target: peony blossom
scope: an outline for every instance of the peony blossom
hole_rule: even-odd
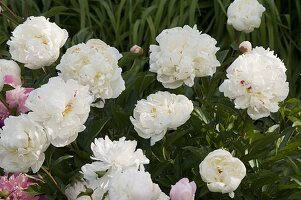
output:
[[[79,132],[85,130],[84,124],[88,117],[90,110],[90,103],[92,102],[92,98],[89,94],[88,88],[79,84],[76,80],[71,80],[65,81],[59,77],[53,77],[55,78],[50,78],[48,83],[33,91],[29,95],[25,105],[28,108],[33,112],[28,113],[32,119],[42,124],[46,129],[51,142],[54,146],[59,147],[65,146],[74,141],[77,137]]]
[[[13,200],[21,199],[24,200],[38,200],[42,198],[37,196],[35,197],[33,196],[24,191],[26,189],[30,186],[36,184],[32,182],[31,182],[29,178],[25,174],[17,173],[10,175],[7,174],[7,173],[0,177],[0,199]]]
[[[160,189],[158,185],[153,183],[150,175],[148,172],[140,171],[133,169],[128,169],[122,172],[118,172],[111,180],[109,187],[109,199],[116,200],[153,200],[165,200],[169,199]]]
[[[170,192],[170,196],[171,200],[194,200],[196,189],[196,185],[194,181],[192,182],[188,182],[190,181],[186,178],[182,178],[182,179],[178,181],[175,185],[173,185]]]
[[[27,115],[23,114],[17,117],[11,116],[4,121],[5,124],[0,131],[0,156],[1,160],[0,165],[1,168],[8,172],[27,172],[31,168],[34,173],[38,171],[42,165],[44,161],[45,157],[44,152],[47,148],[49,146],[49,142],[46,134],[43,128],[38,124],[30,119]]]
[[[286,69],[283,63],[273,52],[268,49],[266,50],[262,47],[256,47],[251,51],[239,56],[230,66],[227,70],[227,78],[218,89],[227,97],[234,99],[235,107],[239,109],[247,109],[248,115],[255,120],[260,118],[269,116],[271,112],[277,112],[279,108],[278,103],[282,101],[287,97],[289,90],[289,85],[286,81],[286,75],[285,73]]]
[[[86,183],[84,182],[79,181],[77,182],[72,185],[68,185],[65,190],[65,195],[67,196],[68,200],[90,200],[92,199],[88,196],[84,196],[78,197],[78,196],[81,192],[85,192],[86,190]]]
[[[23,88],[19,86],[18,86],[14,89],[6,92],[6,101],[10,109],[12,109],[16,108],[16,114],[20,115],[19,114],[28,112],[30,110],[26,107],[25,106],[25,102],[29,94],[33,89],[34,88]]]
[[[60,71],[59,76],[66,80],[71,79],[77,80],[80,84],[89,86],[89,90],[93,95],[95,103],[92,105],[100,108],[104,106],[104,102],[106,99],[117,98],[125,88],[125,83],[121,75],[122,69],[118,65],[118,61],[122,56],[117,49],[111,47],[102,41],[98,39],[90,39],[86,44],[82,43],[71,47],[67,51],[62,57],[60,63],[56,68]]]
[[[222,149],[219,149],[212,152],[210,152],[200,164],[199,167],[201,176],[204,182],[206,182],[208,189],[212,192],[229,193],[229,195],[232,199],[234,196],[234,192],[240,184],[242,179],[246,176],[246,169],[243,163],[239,159],[234,157],[227,151]]]
[[[0,59],[0,74],[1,82],[0,87],[1,91],[4,84],[8,84],[14,87],[21,85],[21,70],[18,64],[15,62],[11,60]]]
[[[49,22],[44,16],[36,17],[31,16],[22,24],[18,25],[12,33],[12,37],[7,43],[9,46],[9,51],[13,59],[21,63],[24,63],[26,68],[34,69],[38,69],[42,67],[51,65],[52,63],[56,61],[59,56],[60,52],[60,48],[64,45],[68,37],[68,34],[66,30],[59,27],[54,23]]]
[[[116,172],[124,170],[128,168],[136,168],[143,167],[144,164],[148,164],[149,160],[146,158],[141,149],[136,149],[137,142],[135,141],[125,140],[125,137],[120,138],[118,141],[111,141],[106,135],[105,139],[101,138],[97,139],[91,144],[91,148],[93,153],[92,159],[95,160],[93,163],[84,165],[81,169],[85,179],[88,181],[92,181],[97,180],[103,189],[107,189],[110,177],[113,177]],[[100,173],[102,175],[99,177]]]
[[[178,127],[184,124],[190,117],[190,115],[193,110],[193,104],[188,98],[183,95],[178,95],[172,94],[168,92],[163,92],[159,91],[159,92],[150,95],[145,99],[138,101],[134,110],[133,115],[130,119],[135,129],[139,136],[146,139],[151,138],[151,145],[155,144],[155,143],[163,138],[168,130],[174,130]]]
[[[227,21],[228,24],[233,26],[236,30],[245,32],[246,33],[253,32],[254,28],[258,28],[260,26],[261,20],[262,15],[265,10],[265,6],[264,8],[257,0],[234,0],[234,2],[232,2],[228,8],[227,13],[228,20]]]
[[[156,39],[159,45],[150,45],[150,71],[157,73],[157,80],[162,83],[164,87],[174,89],[179,87],[184,84],[190,87],[194,86],[194,78],[197,77],[212,76],[216,71],[216,67],[221,66],[215,55],[219,48],[215,46],[217,42],[215,39],[206,34],[202,34],[197,30],[196,25],[192,28],[186,25],[183,27],[177,27],[164,30],[158,35]]]

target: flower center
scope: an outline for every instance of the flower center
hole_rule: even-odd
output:
[[[65,116],[72,111],[72,103],[71,102],[67,104],[63,112],[63,116]]]
[[[43,44],[46,45],[48,44],[48,41],[46,37],[39,35],[34,37],[40,39]]]

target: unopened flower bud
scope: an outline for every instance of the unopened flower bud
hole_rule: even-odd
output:
[[[131,47],[130,52],[133,53],[142,55],[144,51],[143,52],[143,48],[139,47],[141,46],[135,45]]]
[[[239,50],[243,53],[250,52],[252,49],[252,44],[248,41],[243,41],[239,46]]]

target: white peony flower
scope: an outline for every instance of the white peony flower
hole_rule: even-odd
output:
[[[116,172],[124,170],[128,168],[136,168],[143,167],[143,164],[148,164],[149,160],[146,158],[141,149],[136,150],[137,142],[133,141],[125,140],[125,137],[120,138],[118,141],[111,141],[106,135],[105,139],[101,138],[97,139],[91,144],[91,148],[93,153],[92,159],[96,161],[91,164],[84,165],[81,169],[85,179],[88,181],[98,180],[99,184],[103,189],[107,189],[110,177],[113,177]]]
[[[256,47],[251,51],[239,56],[230,66],[227,70],[227,78],[218,89],[231,99],[234,99],[235,107],[239,109],[247,109],[248,115],[255,120],[264,117],[269,116],[270,112],[277,112],[279,108],[278,103],[287,97],[289,90],[288,82],[286,82],[286,73],[285,75],[286,68],[281,60],[273,54],[273,51],[266,50],[262,47]]]
[[[212,192],[229,193],[229,195],[232,199],[234,196],[234,192],[240,184],[242,179],[246,176],[246,169],[243,163],[239,159],[234,157],[227,151],[222,149],[219,149],[212,152],[210,152],[200,164],[199,167],[201,176],[204,182],[206,182],[208,189]]]
[[[67,196],[68,200],[91,200],[91,198],[97,200],[99,199],[100,200],[102,199],[105,192],[105,191],[101,189],[98,185],[98,182],[94,181],[93,181],[90,183],[88,183],[84,181],[78,181],[72,185],[68,185],[65,191],[65,195]],[[77,197],[79,196],[81,192],[85,192],[89,189],[93,189],[93,193],[89,196],[85,195],[86,196]]]
[[[8,172],[28,172],[30,167],[35,174],[39,170],[43,163],[45,158],[44,151],[49,147],[49,142],[46,134],[43,128],[38,124],[30,119],[27,115],[23,114],[17,117],[11,116],[5,120],[5,124],[0,131],[0,156],[1,160],[0,165],[1,168]]]
[[[29,113],[30,117],[36,121],[40,122],[46,129],[52,144],[57,147],[67,146],[77,138],[79,132],[83,131],[85,128],[84,124],[88,117],[90,109],[90,104],[93,98],[89,95],[88,88],[79,84],[74,80],[65,81],[59,77],[50,78],[48,83],[33,91],[29,95],[25,104],[27,108],[33,111]]]
[[[12,59],[25,64],[25,67],[32,69],[38,69],[42,67],[51,65],[52,63],[56,61],[59,56],[60,52],[60,48],[64,45],[68,37],[68,34],[66,30],[59,27],[54,23],[49,22],[44,16],[36,17],[31,16],[22,24],[16,27],[12,34],[11,40],[7,42]]]
[[[196,25],[192,28],[186,25],[182,28],[178,27],[164,30],[158,35],[156,39],[159,45],[150,45],[150,71],[157,73],[157,80],[162,83],[164,87],[174,89],[180,87],[183,83],[191,88],[194,83],[194,78],[197,77],[212,76],[216,71],[216,67],[221,66],[215,55],[219,48],[215,46],[217,42],[215,39],[206,34],[202,34],[197,30]]]
[[[91,39],[85,44],[82,43],[71,47],[67,51],[62,57],[60,64],[56,68],[61,71],[59,75],[65,80],[72,79],[76,80],[80,83],[84,85],[88,85],[90,90],[94,97],[94,101],[99,101],[93,106],[99,107],[103,107],[105,99],[117,98],[125,88],[125,83],[121,75],[122,69],[118,65],[118,61],[122,56],[117,49],[111,47],[102,41],[98,39]]]
[[[148,172],[140,171],[133,169],[128,169],[115,175],[111,180],[109,187],[109,199],[116,200],[160,200],[169,199],[160,189],[158,185],[153,183],[150,175]]]
[[[72,185],[68,185],[66,189],[65,190],[65,195],[67,196],[68,200],[90,200],[92,199],[88,196],[84,196],[78,197],[78,196],[81,192],[85,192],[87,187],[87,183],[86,182],[78,181]]]
[[[15,62],[11,60],[0,59],[0,75],[1,79],[0,90],[2,90],[4,84],[8,84],[14,87],[16,87],[22,84],[21,81],[21,70],[18,64]]]
[[[257,0],[234,0],[234,2],[232,2],[228,8],[227,13],[228,18],[227,22],[228,24],[233,26],[236,30],[245,32],[246,33],[253,32],[254,28],[258,28],[260,26],[261,20],[262,15],[265,10],[265,6],[264,8]]]
[[[135,129],[139,136],[146,139],[151,138],[151,145],[158,141],[162,139],[168,130],[174,130],[178,127],[184,124],[190,117],[190,115],[193,110],[193,104],[188,98],[183,95],[178,95],[172,94],[168,92],[159,92],[149,95],[146,100],[144,99],[138,101],[135,108],[133,112],[133,117],[129,117]]]

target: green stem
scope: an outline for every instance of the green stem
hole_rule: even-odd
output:
[[[65,194],[61,189],[56,181],[49,171],[43,166],[40,168],[48,175],[55,185],[59,192],[65,196]]]

